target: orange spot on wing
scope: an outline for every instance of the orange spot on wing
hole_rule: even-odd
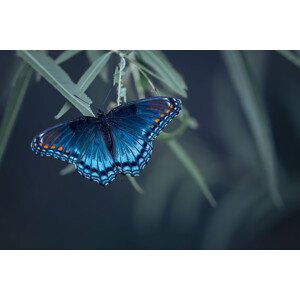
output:
[[[70,152],[68,149],[64,152],[67,154],[71,153]]]
[[[160,119],[155,119],[155,121],[154,119],[155,123],[159,123],[160,121]]]
[[[164,114],[162,114],[161,113],[160,118],[162,118],[166,115]]]
[[[151,124],[150,128],[154,128],[156,126],[152,125]]]
[[[61,151],[63,150],[63,147],[61,146],[56,150]]]
[[[45,144],[44,149],[48,149],[50,147],[46,145]]]
[[[55,149],[56,147],[55,146],[51,146],[51,149]]]
[[[41,143],[38,144],[40,145],[38,146],[43,147],[43,144]]]

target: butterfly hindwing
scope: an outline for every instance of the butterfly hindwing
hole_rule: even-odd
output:
[[[127,175],[138,176],[141,169],[143,169],[149,160],[150,159],[153,147],[152,146],[152,142],[148,142],[141,138],[121,129],[120,127],[112,127],[111,130],[114,141],[114,158],[116,167],[118,172]]]
[[[83,176],[88,179],[99,183],[104,186],[107,185],[115,179],[116,175],[116,168],[113,160],[111,154],[108,149],[105,140],[105,136],[98,126],[94,131],[91,136],[87,147],[80,159],[79,158],[75,164],[75,166],[78,172]]]
[[[152,142],[166,125],[178,114],[181,108],[181,100],[174,98],[158,97],[156,98],[148,98],[128,103],[120,106],[111,111],[107,116],[107,121],[111,128],[112,135],[114,140],[115,148],[114,158],[118,172],[134,176],[138,175],[140,170],[144,168],[151,156],[152,150]]]

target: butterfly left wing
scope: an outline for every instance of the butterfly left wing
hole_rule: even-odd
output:
[[[31,145],[32,150],[38,155],[43,156],[53,157],[69,163],[75,163],[85,146],[86,137],[90,136],[93,130],[93,127],[85,124],[87,123],[86,118],[81,118],[70,122],[66,122],[47,129],[39,134],[32,140]]]
[[[80,174],[90,180],[96,181],[102,185],[106,185],[112,181],[116,176],[114,163],[110,153],[105,142],[105,135],[101,128],[100,124],[96,118],[88,117],[84,117],[73,121],[60,124],[44,131],[33,139],[31,145],[33,151],[37,154],[43,156],[48,156],[65,161],[69,163],[73,163]]]
[[[175,98],[161,97],[143,99],[127,103],[116,108],[107,114],[107,121],[110,126],[112,135],[114,142],[114,151],[113,155],[117,171],[123,174],[135,176],[139,175],[140,170],[143,169],[149,160],[153,149],[152,142],[166,125],[181,111],[181,101]]]

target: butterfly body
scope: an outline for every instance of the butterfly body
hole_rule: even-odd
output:
[[[181,109],[181,101],[175,98],[161,97],[155,97],[133,101],[119,106],[112,110],[106,115],[100,112],[97,117],[84,117],[68,122],[57,125],[46,130],[41,133],[34,138],[31,144],[32,150],[37,154],[44,156],[50,156],[74,164],[78,172],[87,179],[95,181],[102,185],[106,185],[113,181],[118,173],[134,176],[138,176],[141,169],[143,169],[150,159],[153,147],[152,142],[166,125],[178,114]]]

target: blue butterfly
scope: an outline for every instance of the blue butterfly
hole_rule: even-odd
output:
[[[118,173],[126,175],[137,176],[149,161],[153,149],[152,142],[158,135],[163,128],[180,112],[182,106],[180,100],[175,98],[161,97],[143,99],[123,104],[115,108],[106,114],[99,111],[97,117],[84,117],[60,124],[45,130],[32,140],[31,147],[33,151],[41,156],[49,156],[75,165],[76,169],[81,175],[90,180],[95,181],[104,186],[112,182]]]

